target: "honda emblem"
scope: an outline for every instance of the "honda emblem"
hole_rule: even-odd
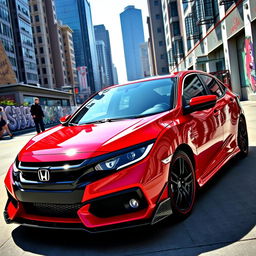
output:
[[[50,174],[48,169],[40,169],[39,168],[38,173],[39,180],[43,182],[51,180],[50,179]]]

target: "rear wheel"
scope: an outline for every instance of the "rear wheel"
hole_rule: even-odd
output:
[[[242,157],[246,157],[248,154],[248,147],[249,149],[248,142],[248,136],[246,122],[244,117],[240,117],[239,119],[238,130],[238,146],[240,150],[240,156]]]
[[[170,169],[169,180],[169,193],[171,201],[172,209],[176,217],[183,218],[187,217],[191,212],[194,205],[195,200],[196,188],[195,174],[193,165],[189,157],[184,151],[179,151],[174,155]]]

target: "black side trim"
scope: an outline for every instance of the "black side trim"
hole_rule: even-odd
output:
[[[94,201],[90,203],[90,206],[89,211],[94,215],[101,218],[105,218],[110,217],[126,214],[133,212],[136,212],[146,208],[148,204],[143,194],[139,188],[135,188],[137,189],[133,189],[122,191],[122,193],[111,194],[107,197],[103,198],[98,198]],[[132,199],[136,199],[139,204],[137,208],[134,208],[130,207],[129,202]]]
[[[153,225],[161,221],[171,215],[172,215],[173,212],[171,206],[170,198],[167,198],[159,204],[157,208],[154,216],[151,223]]]

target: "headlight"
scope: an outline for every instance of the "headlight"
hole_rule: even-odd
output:
[[[118,170],[133,164],[145,158],[148,154],[153,146],[153,143],[133,150],[129,152],[118,156],[107,160],[98,164],[95,166],[95,170],[99,171],[106,170]]]

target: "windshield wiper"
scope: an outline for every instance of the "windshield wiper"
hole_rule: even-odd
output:
[[[121,118],[107,118],[93,121],[82,123],[78,125],[83,125],[97,123],[101,123],[112,122],[126,119],[135,118],[133,117],[125,117]]]

